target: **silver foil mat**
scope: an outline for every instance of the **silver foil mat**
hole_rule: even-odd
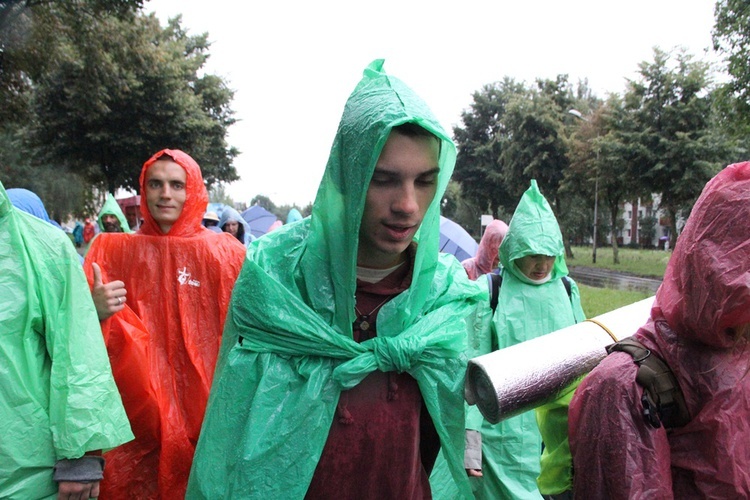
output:
[[[493,424],[555,400],[567,386],[577,378],[593,369],[606,355],[606,347],[615,341],[600,324],[610,330],[617,340],[633,335],[649,318],[650,310],[655,298],[651,297],[555,332],[469,360],[466,379],[465,396],[468,404],[476,404],[486,419]]]

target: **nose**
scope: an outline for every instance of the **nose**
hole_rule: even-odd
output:
[[[400,190],[395,193],[395,198],[392,204],[392,209],[394,212],[403,214],[410,215],[417,212],[419,208],[417,197],[417,192],[413,183],[409,182],[404,182]]]
[[[165,183],[162,187],[161,192],[160,194],[161,198],[167,199],[171,199],[172,197],[172,189],[169,183]]]

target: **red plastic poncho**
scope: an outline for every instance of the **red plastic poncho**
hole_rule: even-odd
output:
[[[145,172],[163,153],[170,156],[187,172],[186,199],[180,217],[167,234],[163,234],[144,202],[140,207],[144,222],[138,234],[106,233],[95,239],[86,257],[85,268],[90,283],[92,279],[91,263],[96,262],[101,268],[104,281],[123,280],[127,291],[127,307],[101,324],[114,375],[136,439],[106,454],[107,464],[101,492],[101,498],[183,498],[210,388],[230,295],[245,256],[245,246],[228,234],[215,234],[200,225],[208,200],[199,166],[190,156],[178,150],[163,150],[144,163],[140,178],[141,192],[145,192]]]
[[[734,328],[750,322],[750,234],[747,223],[750,219],[750,162],[728,166],[708,183],[694,207],[669,263],[662,286],[658,290],[650,321],[634,336],[668,363],[682,388],[691,417],[687,425],[669,432],[651,427],[642,416],[641,387],[635,382],[636,366],[629,355],[620,352],[610,355],[582,382],[570,406],[569,433],[575,468],[575,492],[581,498],[748,498],[750,494],[750,348],[747,339],[737,339]]]
[[[500,220],[493,220],[487,227],[482,237],[475,256],[467,259],[461,262],[470,280],[476,280],[481,276],[492,271],[499,264],[499,257],[498,250],[508,230],[508,225],[504,222]]]

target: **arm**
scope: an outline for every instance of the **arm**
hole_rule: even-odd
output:
[[[636,366],[627,354],[616,353],[609,356],[582,381],[571,402],[569,413],[569,434],[574,467],[574,491],[583,498],[631,498],[672,499],[672,483],[670,463],[670,449],[666,431],[662,428],[656,429],[647,424],[642,415],[641,395],[643,390],[636,382]]]

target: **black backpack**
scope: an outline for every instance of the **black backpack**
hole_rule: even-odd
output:
[[[646,421],[655,428],[659,428],[662,424],[666,429],[670,429],[683,426],[691,420],[680,385],[668,365],[659,357],[633,338],[627,338],[607,347],[608,354],[615,351],[625,352],[631,355],[638,368],[636,379],[637,383],[645,389],[641,400],[643,407],[643,415]]]
[[[485,275],[489,281],[490,295],[490,306],[494,315],[494,313],[497,307],[499,298],[499,292],[502,282],[502,275],[495,273],[489,273]],[[570,280],[565,276],[561,278],[569,298],[571,298],[572,293]]]

